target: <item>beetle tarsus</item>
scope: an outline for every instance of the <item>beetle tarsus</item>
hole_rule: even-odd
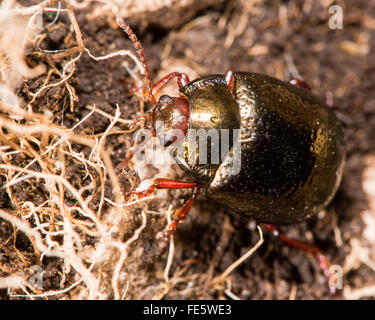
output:
[[[270,231],[276,237],[277,237],[290,246],[301,250],[313,256],[318,260],[320,269],[322,270],[325,277],[330,290],[331,295],[337,295],[337,288],[331,284],[331,280],[333,275],[330,270],[331,264],[321,250],[314,246],[303,242],[291,239],[279,232],[279,231],[275,226],[268,224],[262,223],[261,225]]]
[[[150,195],[154,192],[155,188],[155,184],[151,184],[146,190],[138,191],[132,191],[126,192],[124,196],[126,201],[133,200],[138,200],[146,197]]]

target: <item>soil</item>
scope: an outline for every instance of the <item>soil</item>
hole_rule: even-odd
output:
[[[227,299],[237,297],[241,299],[336,299],[375,298],[375,293],[355,296],[359,289],[375,285],[375,243],[369,235],[369,215],[375,222],[375,206],[371,194],[364,188],[368,171],[375,166],[375,3],[367,0],[337,2],[343,9],[343,29],[329,29],[328,22],[332,15],[328,11],[327,1],[256,1],[251,5],[244,1],[226,1],[192,10],[191,20],[164,25],[163,11],[148,23],[146,11],[138,21],[137,15],[130,17],[131,26],[143,45],[153,82],[170,71],[188,72],[192,79],[199,75],[224,73],[228,69],[263,73],[287,81],[298,72],[315,94],[333,103],[333,108],[345,128],[347,159],[340,188],[331,204],[317,217],[298,225],[279,228],[290,237],[312,243],[323,251],[332,263],[344,267],[344,291],[336,297],[331,296],[317,261],[304,253],[287,246],[264,229],[264,243],[249,259],[235,269],[222,285],[211,287],[210,282],[250,249],[259,239],[256,223],[228,213],[202,196],[195,203],[185,222],[179,227],[174,236],[174,254],[169,276],[171,280],[169,289],[163,295],[159,286],[165,281],[163,274],[166,265],[167,254],[155,260],[151,259],[158,245],[157,234],[166,225],[165,215],[169,207],[175,211],[190,195],[189,191],[158,191],[154,199],[128,209],[130,214],[123,237],[125,243],[142,223],[141,210],[148,213],[147,225],[133,245],[123,269],[130,277],[126,299],[148,299],[158,297],[166,299]],[[62,127],[71,128],[91,112],[86,106],[94,106],[114,117],[118,104],[122,119],[132,120],[142,112],[139,100],[128,88],[137,85],[121,63],[126,60],[131,67],[135,65],[129,57],[117,57],[97,62],[83,52],[69,81],[77,97],[73,108],[66,85],[48,88],[32,103],[33,113],[49,114],[52,122]],[[66,288],[79,279],[75,270],[65,270],[62,259],[47,256],[39,263],[29,238],[6,221],[0,220],[0,277],[23,271],[37,263],[46,271],[44,292]],[[112,13],[96,17],[92,14],[99,4],[73,9],[86,46],[94,56],[101,56],[124,48],[136,53],[131,43],[116,24]],[[114,135],[107,137],[106,146],[112,150],[111,158],[123,192],[146,179],[160,176],[191,181],[178,167],[163,168],[147,166],[147,173],[119,168],[132,143],[132,134]],[[32,182],[24,181],[13,186],[11,195],[0,188],[0,207],[16,213],[20,204],[28,201],[38,206],[51,197],[44,184],[36,179]],[[75,41],[67,14],[62,12],[39,45],[42,50],[60,50],[74,47]],[[111,121],[99,113],[94,113],[75,129],[76,133],[93,135],[105,132]],[[65,174],[73,185],[87,186],[85,165],[68,159]],[[30,93],[38,90],[47,77],[43,76],[26,80],[15,90],[24,102],[30,101]],[[42,62],[61,71],[65,63],[75,56],[49,60],[47,55],[36,55],[35,50],[27,56],[29,64]],[[85,298],[83,284],[49,299]],[[20,154],[11,159],[12,165],[25,167],[33,158]],[[23,294],[21,289],[0,290],[0,299],[18,299],[9,294]],[[100,266],[104,283],[112,274],[110,263]],[[90,247],[98,245],[98,237],[84,235],[84,245]],[[73,149],[88,158],[90,151],[88,147],[75,144]],[[369,253],[369,263],[354,253],[360,247]],[[114,202],[114,194],[107,182],[105,196]],[[67,194],[65,200],[68,206],[75,205],[74,195]],[[45,23],[50,23],[55,18],[55,13],[45,13]],[[99,205],[99,196],[89,204],[94,211]],[[0,183],[6,184],[6,173],[0,170]],[[127,124],[119,123],[115,129],[127,130]],[[108,214],[110,205],[105,203],[102,214]],[[177,93],[174,81],[167,89]],[[28,169],[40,171],[39,165],[35,164]],[[56,81],[60,78],[53,74],[50,81]],[[170,14],[173,7],[162,8]],[[105,298],[114,298],[113,293],[108,293]],[[120,257],[116,256],[112,262],[112,267]],[[62,238],[55,237],[55,241],[63,243]],[[152,106],[146,103],[144,107],[147,111]]]

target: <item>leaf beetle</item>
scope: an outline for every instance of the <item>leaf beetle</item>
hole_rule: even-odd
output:
[[[183,152],[176,157],[180,166],[196,182],[183,182],[165,179],[155,179],[153,184],[146,190],[140,192],[134,191],[127,192],[127,197],[142,198],[152,193],[155,189],[172,188],[191,188],[193,192],[192,197],[182,207],[177,210],[171,223],[161,235],[166,247],[171,235],[185,218],[195,199],[203,189],[208,197],[231,211],[256,220],[288,244],[315,255],[328,280],[331,275],[329,271],[330,264],[321,251],[314,246],[290,239],[278,232],[275,226],[295,224],[317,215],[332,199],[339,187],[345,159],[344,137],[341,125],[334,113],[327,105],[309,91],[307,85],[301,80],[295,79],[288,83],[265,75],[247,72],[235,72],[231,69],[224,75],[209,75],[190,81],[186,74],[177,72],[170,73],[152,86],[142,46],[128,25],[122,20],[118,19],[119,26],[128,34],[144,66],[146,74],[148,99],[155,107],[143,117],[146,128],[155,133],[156,121],[163,121],[164,127],[163,135],[159,137],[163,145],[167,146],[176,141],[174,130],[180,130],[184,136],[182,140]],[[201,129],[226,129],[238,131],[237,140],[230,143],[227,153],[217,162],[201,163],[196,153],[191,162],[191,131]],[[173,78],[177,78],[179,97],[162,96],[157,103],[153,95],[159,91]],[[228,173],[233,160],[236,146],[239,150],[240,168],[234,175]],[[331,286],[331,292],[335,293],[335,288]],[[208,146],[207,154],[211,151]]]

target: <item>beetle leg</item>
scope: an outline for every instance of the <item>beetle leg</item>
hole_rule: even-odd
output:
[[[225,80],[227,84],[227,86],[229,90],[230,91],[231,91],[233,86],[234,80],[234,72],[236,72],[232,69],[230,69],[226,72],[225,76]]]
[[[200,183],[192,182],[182,182],[166,179],[160,178],[154,180],[153,184],[145,190],[141,191],[130,191],[125,194],[125,198],[129,198],[130,196],[135,195],[137,199],[141,199],[148,196],[153,193],[157,189],[178,189],[193,188],[193,193],[190,199],[181,207],[174,212],[173,220],[167,227],[160,235],[160,238],[163,242],[160,255],[162,255],[166,250],[169,243],[170,237],[178,227],[179,223],[184,221],[194,201],[200,193],[201,187]]]
[[[164,254],[168,246],[170,239],[171,235],[173,235],[179,224],[179,223],[184,221],[188,213],[191,208],[194,201],[200,193],[201,189],[201,186],[197,184],[197,185],[198,186],[194,187],[193,193],[191,197],[182,207],[178,208],[174,214],[172,222],[168,225],[166,229],[161,233],[159,237],[164,243],[163,247],[161,249],[161,253],[160,255]]]
[[[303,242],[294,240],[289,238],[283,234],[279,232],[275,226],[268,224],[261,223],[262,227],[263,226],[271,232],[277,237],[292,247],[294,247],[306,252],[307,253],[314,256],[319,262],[319,266],[323,272],[328,284],[330,291],[332,295],[337,295],[337,287],[332,284],[331,281],[333,275],[330,270],[331,264],[321,250],[314,246]]]
[[[311,90],[311,88],[303,79],[299,78],[294,78],[290,80],[289,83],[296,86],[301,87],[308,90]]]
[[[179,88],[181,88],[188,84],[190,80],[187,74],[178,72],[173,72],[165,76],[154,84],[152,88],[152,94],[156,94],[166,86],[168,82],[172,80],[173,78],[177,77],[177,83]]]
[[[126,193],[125,194],[125,198],[128,199],[132,196],[135,195],[136,199],[141,199],[148,196],[153,193],[156,189],[178,189],[195,188],[200,186],[198,183],[194,182],[181,182],[173,180],[161,178],[159,178],[154,180],[152,185],[149,186],[146,190],[140,191],[130,191]]]

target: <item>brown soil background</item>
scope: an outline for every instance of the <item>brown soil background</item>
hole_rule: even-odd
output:
[[[137,0],[123,7],[115,1],[105,4],[87,1],[70,3],[70,11],[51,12],[45,8],[58,8],[58,2],[18,1],[24,7],[6,9],[23,21],[28,21],[33,13],[25,10],[36,4],[43,6],[43,28],[21,54],[22,59],[11,59],[18,52],[5,42],[6,34],[17,32],[24,39],[27,27],[16,30],[11,23],[0,27],[0,58],[1,84],[18,97],[18,103],[0,96],[0,212],[5,213],[0,218],[0,299],[153,299],[332,299],[316,261],[301,252],[285,245],[265,231],[263,245],[221,283],[213,285],[213,279],[256,244],[259,238],[255,223],[227,213],[204,197],[197,200],[187,219],[175,233],[173,250],[157,260],[150,259],[159,245],[155,235],[165,227],[167,214],[177,209],[189,196],[189,191],[159,191],[149,200],[122,206],[112,205],[124,201],[120,194],[155,177],[187,179],[178,167],[142,165],[122,171],[119,167],[133,141],[133,134],[124,132],[132,120],[151,106],[128,90],[136,82],[124,66],[125,61],[132,71],[135,65],[130,56],[119,56],[96,62],[84,49],[96,56],[102,56],[125,49],[135,52],[130,42],[116,24],[114,12],[126,19],[142,42],[153,81],[172,71],[188,72],[192,79],[200,75],[223,73],[230,68],[240,71],[259,72],[288,81],[296,69],[318,96],[333,100],[334,108],[346,131],[347,161],[340,189],[329,207],[316,218],[299,225],[281,228],[288,236],[313,243],[325,252],[330,261],[341,266],[344,273],[342,299],[366,299],[375,297],[375,41],[375,3],[367,0],[348,1],[189,1],[185,8],[178,0],[167,6],[160,0],[150,7]],[[332,15],[327,11],[332,4],[341,5],[344,15],[343,29],[329,30],[328,22]],[[44,63],[46,72],[32,75],[17,74],[17,64],[24,63],[31,69]],[[32,286],[28,281],[36,266],[42,267],[43,289]],[[121,113],[120,120],[113,124],[117,104]],[[23,180],[8,185],[19,171]],[[174,81],[164,92],[177,92]],[[62,69],[75,57],[77,61],[66,68],[67,80]],[[64,1],[59,8],[64,10],[69,2]],[[48,247],[53,250],[40,259]],[[51,174],[47,178],[34,173]],[[46,86],[33,100],[33,95]],[[99,218],[94,221],[88,212]],[[81,200],[74,191],[81,192]]]

